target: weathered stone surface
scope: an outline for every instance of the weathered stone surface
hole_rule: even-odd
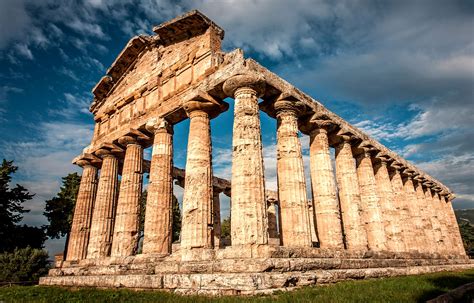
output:
[[[298,109],[298,105],[291,101],[284,100],[280,100],[275,103],[275,107],[277,111],[277,164],[278,190],[280,206],[279,211],[279,222],[282,245],[291,247],[296,246],[312,246],[308,205],[306,194],[306,186],[301,148],[301,145],[298,138],[298,124],[297,119]]]
[[[73,162],[84,167],[66,261],[59,260],[42,283],[74,286],[159,288],[186,294],[253,294],[336,281],[472,267],[465,254],[450,202],[455,197],[448,188],[325,108],[323,104],[313,99],[251,59],[246,59],[240,49],[226,54],[220,50],[224,31],[199,12],[193,11],[154,28],[157,35],[133,37],[94,89],[94,100],[90,108],[96,123],[91,144]],[[212,175],[210,121],[228,108],[225,97],[235,98],[232,155],[232,182]],[[278,192],[265,190],[259,108],[277,121],[278,159]],[[172,125],[190,118],[186,171],[172,167]],[[173,180],[184,188],[183,221],[180,243],[171,244],[172,222]],[[142,254],[137,254],[138,208],[144,170],[150,173]],[[298,131],[310,136],[310,156],[313,203],[308,201]],[[219,192],[231,198],[231,241],[220,239]],[[153,147],[151,162],[142,159],[142,148]],[[331,163],[330,146],[336,147],[336,178]],[[102,166],[96,195],[96,167]],[[120,195],[117,190],[118,174],[122,174]],[[390,181],[386,163],[394,170]]]
[[[216,105],[208,101],[199,101],[191,100],[185,104],[185,108],[189,116],[190,120],[187,155],[185,183],[183,201],[183,210],[181,236],[181,249],[206,248],[212,248],[214,239],[213,230],[213,198],[212,177],[211,150],[211,139],[209,115],[207,111],[211,108]]]
[[[336,148],[336,174],[339,191],[339,197],[346,248],[352,250],[367,250],[367,234],[361,219],[361,202],[358,179],[356,169],[355,159],[353,157],[350,143],[344,139]]]
[[[85,259],[87,255],[87,250],[92,219],[92,214],[97,188],[97,168],[91,165],[90,161],[81,160],[81,162],[76,164],[83,166],[83,171],[80,184],[75,208],[73,221],[71,227],[68,244],[66,260],[78,260]]]
[[[399,217],[397,209],[395,205],[394,195],[387,167],[387,164],[385,160],[381,160],[375,167],[375,173],[377,192],[380,199],[380,205],[381,207],[385,233],[387,250],[395,252],[401,252],[406,251],[406,249],[402,233],[401,223],[399,221]]]
[[[165,119],[152,119],[147,124],[148,130],[154,134],[153,148],[148,189],[147,204],[145,215],[145,219],[143,249],[143,254],[156,253],[167,254],[171,253],[172,233],[172,210],[173,188],[172,180],[173,158],[173,143],[172,145],[173,133],[172,127]]]
[[[103,159],[94,208],[93,212],[89,243],[87,253],[87,258],[97,258],[109,256],[112,243],[112,238],[114,221],[114,217],[117,199],[118,187],[118,158],[106,150],[99,150],[96,155],[104,157]]]
[[[259,116],[258,97],[262,92],[255,89],[261,89],[261,79],[254,77],[243,75],[233,77],[227,80],[224,85],[224,90],[230,93],[234,98],[234,112],[232,166],[232,186],[231,233],[232,245],[263,244],[267,244],[268,240],[264,176],[260,120]]]
[[[380,201],[377,190],[375,177],[370,154],[369,152],[363,152],[357,159],[357,172],[359,183],[361,202],[361,208],[362,212],[361,219],[365,226],[367,234],[367,238],[369,249],[376,251],[385,250],[386,248],[386,238],[385,231],[382,219]]]
[[[310,139],[310,166],[314,208],[314,212],[316,219],[316,228],[321,249],[322,248],[333,248],[340,249],[344,247],[339,202],[336,196],[336,185],[334,177],[333,165],[331,160],[327,132],[326,128],[318,127],[311,132]]]
[[[140,204],[140,200],[142,193],[142,179],[143,149],[141,145],[137,143],[136,139],[131,137],[124,137],[121,142],[126,145],[126,149],[124,162],[115,218],[113,238],[111,253],[112,256],[129,256],[135,254],[138,247]]]

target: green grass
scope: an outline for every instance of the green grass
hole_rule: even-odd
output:
[[[474,269],[469,271],[430,274],[424,275],[353,281],[348,281],[326,286],[308,287],[290,292],[283,292],[270,296],[244,297],[227,297],[213,298],[201,296],[181,296],[169,293],[156,291],[107,290],[84,288],[74,290],[56,287],[36,286],[22,286],[0,287],[0,302],[108,302],[237,302],[241,303],[250,302],[375,302],[424,302],[459,286],[467,283],[474,282]],[[465,301],[470,303],[474,297],[471,293]]]

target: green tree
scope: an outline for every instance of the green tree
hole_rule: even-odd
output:
[[[474,256],[474,227],[468,220],[464,220],[462,218],[459,222],[459,227],[464,246],[465,249],[467,254],[471,256]]]
[[[60,238],[69,234],[72,222],[76,200],[81,178],[77,173],[71,173],[62,178],[63,183],[58,194],[48,201],[47,199],[44,213],[49,223],[46,227],[46,235],[52,238]]]
[[[12,252],[5,252],[0,254],[0,282],[29,282],[36,283],[42,275],[47,274],[50,263],[48,260],[48,255],[44,250],[38,249],[34,249],[30,247],[24,248],[17,248]]]
[[[35,195],[29,193],[27,189],[22,186],[17,184],[14,188],[10,188],[10,183],[12,179],[12,175],[18,170],[18,167],[13,165],[13,161],[8,161],[3,159],[0,169],[0,252],[11,251],[17,247],[23,247],[30,246],[38,248],[42,248],[45,239],[43,229],[25,225],[21,226],[17,224],[23,219],[23,214],[29,212],[29,210],[24,209],[23,203],[31,199]]]

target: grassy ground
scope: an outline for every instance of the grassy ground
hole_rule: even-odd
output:
[[[0,302],[94,302],[235,302],[354,302],[423,302],[464,284],[474,282],[474,269],[462,272],[440,273],[416,276],[398,277],[391,278],[343,282],[327,286],[309,287],[290,292],[279,293],[271,296],[245,297],[227,297],[215,298],[191,296],[193,297],[185,297],[163,292],[119,290],[107,290],[85,289],[70,290],[58,287],[28,286],[0,287]],[[473,302],[474,294],[470,294],[464,302]]]

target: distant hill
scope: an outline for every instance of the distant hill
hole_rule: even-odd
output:
[[[458,209],[460,210],[455,210],[455,213],[458,223],[462,220],[460,219],[468,220],[471,225],[474,225],[474,209]]]

